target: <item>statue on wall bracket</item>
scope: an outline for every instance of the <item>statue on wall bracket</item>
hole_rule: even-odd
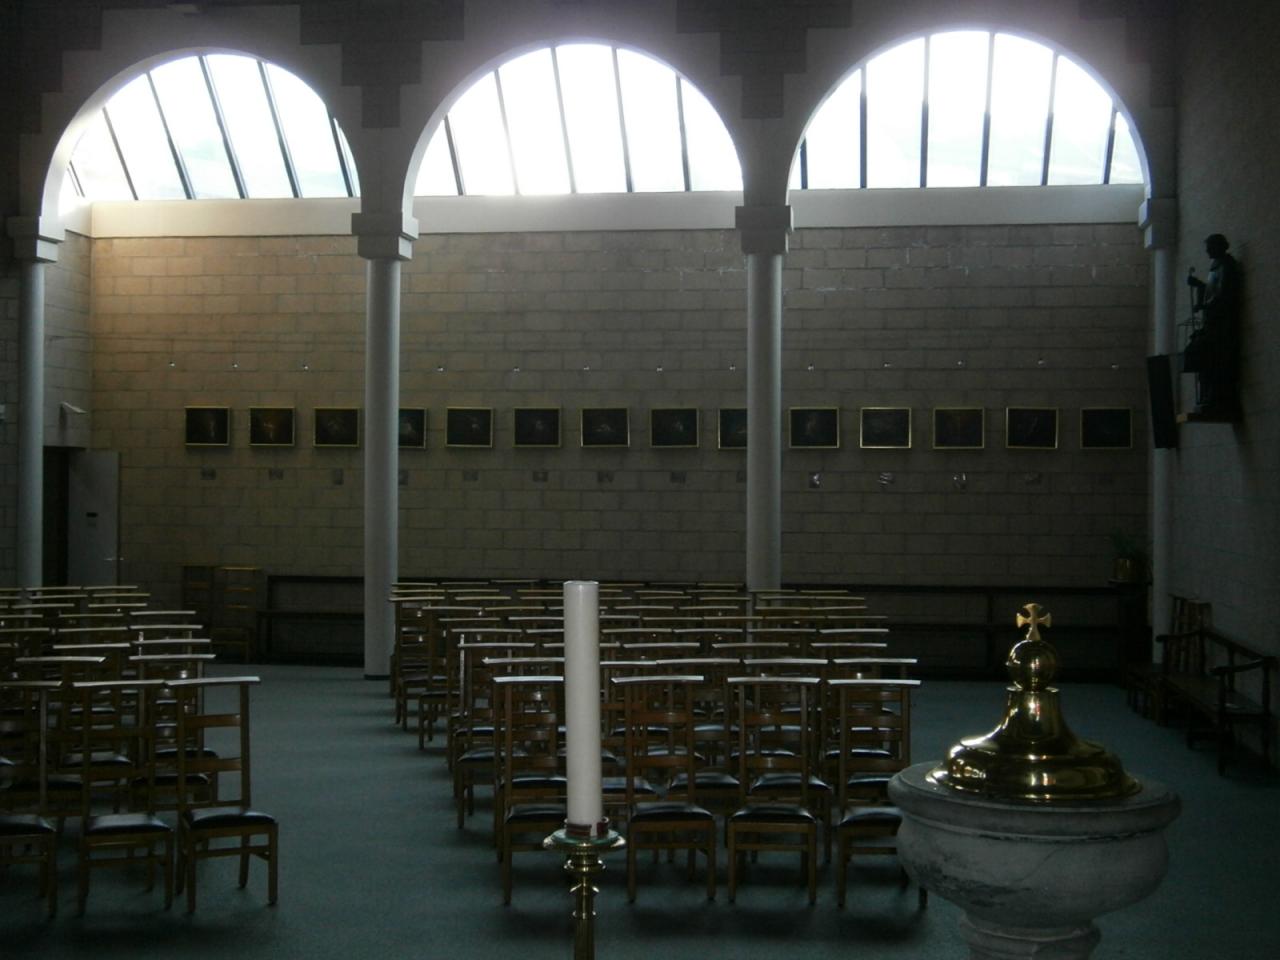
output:
[[[1194,266],[1189,270],[1187,281],[1190,288],[1192,305],[1191,333],[1183,353],[1182,372],[1196,373],[1196,415],[1210,419],[1235,420],[1240,414],[1238,394],[1239,360],[1239,314],[1241,278],[1239,264],[1228,251],[1230,244],[1223,234],[1213,233],[1205,239],[1205,250],[1211,260],[1207,280],[1196,277]]]

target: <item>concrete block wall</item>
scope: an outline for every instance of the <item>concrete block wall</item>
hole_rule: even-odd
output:
[[[784,453],[784,577],[790,581],[1103,584],[1110,572],[1109,530],[1145,531],[1148,434],[1142,368],[1147,326],[1146,256],[1130,226],[1039,226],[797,231],[785,273],[784,406],[840,406],[844,425],[840,450]],[[428,408],[428,449],[401,451],[401,571],[407,574],[735,579],[743,576],[745,457],[715,448],[717,408],[745,405],[745,276],[736,233],[712,230],[423,236],[403,272],[401,405]],[[315,406],[362,406],[364,267],[349,238],[100,239],[93,244],[93,445],[121,454],[124,575],[175,593],[181,563],[253,563],[279,573],[358,574],[362,568],[362,451],[311,446]],[[1042,452],[1004,450],[1003,409],[1019,404],[1061,408],[1060,449]],[[933,406],[982,406],[987,412],[987,449],[947,454],[929,449]],[[910,406],[916,435],[910,451],[859,451],[856,409],[868,405]],[[1088,405],[1134,408],[1134,449],[1107,453],[1079,450],[1077,412]],[[187,450],[181,441],[184,405],[221,404],[234,409],[231,447]],[[631,446],[624,450],[580,448],[579,410],[594,406],[626,406],[631,415]],[[552,450],[512,449],[512,409],[519,406],[560,406],[563,446]],[[702,442],[696,450],[650,448],[648,411],[667,406],[698,408]],[[443,433],[448,406],[493,407],[494,447],[486,450],[446,449]],[[283,450],[248,447],[247,408],[252,405],[296,407],[297,443]]]
[[[1242,420],[1234,425],[1190,424],[1180,427],[1175,470],[1174,591],[1211,601],[1213,621],[1221,630],[1265,651],[1280,653],[1280,639],[1270,615],[1280,597],[1280,422],[1280,337],[1273,306],[1280,301],[1280,280],[1274,267],[1280,260],[1280,199],[1276,195],[1273,157],[1280,148],[1280,105],[1273,94],[1276,87],[1275,45],[1280,42],[1280,17],[1263,0],[1249,0],[1224,19],[1194,4],[1181,5],[1180,39],[1179,220],[1178,277],[1193,265],[1202,277],[1209,267],[1202,241],[1211,232],[1226,234],[1244,275],[1241,332]],[[1177,290],[1180,315],[1185,313],[1186,290]],[[1189,400],[1190,382],[1184,384],[1184,401]]]

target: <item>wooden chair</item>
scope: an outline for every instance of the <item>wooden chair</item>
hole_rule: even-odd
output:
[[[827,714],[835,719],[835,738],[824,754],[825,764],[834,764],[838,808],[842,814],[836,828],[838,838],[837,899],[839,907],[845,906],[847,870],[854,855],[897,855],[896,835],[901,822],[901,813],[888,803],[887,786],[891,775],[910,764],[910,712],[912,691],[921,684],[919,680],[900,678],[861,679],[849,678],[828,680]],[[928,894],[922,887],[919,892],[919,905],[924,906]]]
[[[147,866],[148,890],[153,888],[156,867],[160,869],[165,891],[164,908],[172,906],[174,842],[172,827],[156,817],[151,803],[154,777],[154,728],[150,724],[149,702],[162,684],[158,681],[100,681],[73,684],[79,698],[82,804],[78,864],[78,911],[83,916],[88,898],[91,870],[102,867],[126,867],[141,863]],[[104,781],[116,791],[122,777],[127,786],[141,778],[146,787],[131,794],[144,800],[137,810],[118,812],[95,814],[93,810],[95,787]],[[123,699],[140,704],[137,715],[129,718],[115,708]],[[98,701],[109,705],[112,713],[94,709]]]
[[[561,747],[563,676],[508,676],[494,678],[498,754],[494,789],[500,824],[497,836],[504,905],[510,903],[513,883],[512,859],[516,852],[542,851],[544,837],[563,826],[567,811],[567,784]]]
[[[665,851],[687,850],[689,879],[693,879],[698,852],[706,858],[706,898],[714,900],[716,888],[716,819],[713,813],[697,803],[697,756],[695,739],[697,691],[704,678],[695,675],[639,676],[614,678],[611,682],[623,690],[625,706],[625,786],[628,900],[634,902],[637,890],[637,854],[642,850]],[[665,799],[658,799],[640,790],[641,785],[655,784]]]
[[[260,682],[258,677],[242,676],[171,681],[168,685],[177,697],[177,740],[180,745],[196,739],[204,730],[217,729],[238,735],[238,752],[233,756],[208,757],[194,751],[178,749],[178,859],[176,875],[177,890],[186,889],[188,912],[194,912],[196,905],[197,860],[230,856],[239,857],[239,887],[247,886],[250,856],[265,860],[268,868],[268,903],[274,905],[278,897],[278,823],[274,817],[252,807],[251,781],[250,688]],[[192,795],[188,786],[190,774],[217,773],[222,784],[218,800],[209,802]],[[209,702],[228,691],[234,699],[231,706],[219,708]],[[225,797],[225,783],[228,778],[239,784],[235,797]],[[223,845],[221,841],[239,841],[233,845]],[[239,776],[226,778],[228,772]]]
[[[821,682],[818,677],[731,677],[726,680],[733,694],[733,716],[737,731],[737,762],[741,806],[727,819],[728,875],[729,901],[734,902],[739,874],[745,863],[745,854],[766,851],[800,852],[810,903],[816,902],[818,817],[811,811],[814,718]]]
[[[39,868],[38,892],[45,899],[47,916],[51,920],[57,913],[57,828],[46,818],[49,814],[48,695],[61,684],[46,681],[24,682],[0,683],[0,705],[3,709],[3,737],[0,747],[4,752],[3,779],[0,785],[0,819],[0,868],[16,865],[33,865]]]

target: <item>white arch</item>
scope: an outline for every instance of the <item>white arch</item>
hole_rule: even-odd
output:
[[[440,104],[432,121],[424,130],[416,147],[410,170],[410,184],[416,184],[427,147],[438,134],[444,119],[460,99],[473,89],[475,85],[513,61],[529,54],[564,46],[580,44],[628,51],[660,65],[670,71],[672,75],[691,87],[701,96],[706,96],[691,80],[670,64],[646,50],[601,39],[574,38],[550,44],[531,45],[510,51],[495,63],[477,69]],[[725,125],[735,157],[741,167],[737,146]],[[711,110],[717,110],[712,103]]]
[[[1151,187],[1151,166],[1139,126],[1123,99],[1102,73],[1073,50],[1055,43],[1050,39],[1030,31],[987,24],[964,23],[959,25],[943,26],[914,31],[882,44],[868,52],[845,70],[827,89],[820,100],[808,114],[792,153],[792,169],[799,161],[800,147],[813,123],[833,94],[854,74],[866,70],[868,64],[885,54],[892,52],[918,40],[955,32],[981,32],[991,35],[1002,34],[1027,40],[1068,59],[1090,76],[1111,99],[1116,110],[1125,119],[1136,146],[1148,195]],[[794,169],[788,170],[789,182]]]

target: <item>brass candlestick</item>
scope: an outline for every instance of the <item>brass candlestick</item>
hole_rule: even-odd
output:
[[[1028,626],[1026,637],[1011,648],[1006,664],[1013,684],[1009,689],[1005,715],[999,725],[985,736],[967,738],[950,748],[944,761],[927,774],[929,780],[958,791],[980,795],[991,799],[1050,803],[1100,800],[1128,796],[1141,790],[1141,784],[1126,773],[1117,757],[1098,743],[1077,738],[1063,719],[1058,688],[1049,685],[1058,670],[1058,657],[1054,646],[1040,637],[1039,627],[1051,625],[1051,616],[1035,603],[1028,603],[1016,619],[1017,626]]]
[[[571,832],[567,826],[546,837],[543,843],[545,849],[559,851],[566,855],[564,869],[570,876],[570,891],[575,903],[573,915],[575,923],[574,949],[573,960],[594,960],[594,899],[599,889],[594,885],[593,878],[605,869],[601,854],[623,848],[626,840],[609,828],[600,836]]]

